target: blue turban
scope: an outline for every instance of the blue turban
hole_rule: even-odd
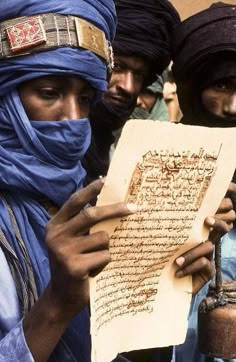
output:
[[[0,72],[0,96],[12,89],[22,82],[35,78],[52,74],[64,73],[78,76],[83,78],[89,82],[93,87],[99,91],[105,91],[107,86],[107,71],[105,62],[89,50],[64,47],[47,52],[47,56],[43,53],[36,53],[32,56],[22,56],[1,61]],[[116,20],[114,4],[112,0],[63,0],[65,1],[51,0],[40,1],[38,0],[29,0],[25,1],[19,0],[2,0],[0,3],[0,21],[16,17],[47,13],[57,13],[65,15],[72,15],[79,16],[92,23],[105,32],[108,41],[112,41],[114,36]]]
[[[45,227],[50,217],[48,213],[42,205],[43,197],[57,205],[61,206],[73,192],[82,187],[85,174],[80,162],[89,145],[91,133],[90,126],[88,119],[53,122],[29,120],[25,112],[18,94],[17,88],[21,83],[38,77],[61,74],[75,76],[87,80],[90,85],[96,89],[98,94],[105,90],[107,85],[107,67],[104,61],[89,50],[78,48],[62,47],[53,50],[5,59],[0,61],[0,187],[15,216],[21,236],[25,243],[32,265],[38,293],[40,295],[50,279],[50,271],[47,252],[45,245]],[[115,31],[116,18],[114,4],[112,0],[12,0],[1,0],[0,5],[0,21],[21,16],[48,13],[55,13],[78,16],[92,23],[105,32],[108,41],[112,41]],[[83,310],[71,325],[63,336],[55,351],[54,360],[79,360],[85,362],[90,361],[89,319],[87,310]],[[18,240],[13,229],[8,208],[5,202],[1,197],[0,202],[0,227],[19,261],[26,281],[28,277],[24,256],[20,250]],[[23,298],[18,293],[19,301]],[[57,359],[57,353],[61,356]]]

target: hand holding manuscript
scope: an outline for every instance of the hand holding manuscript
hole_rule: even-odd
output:
[[[110,235],[110,249],[112,261],[97,277],[91,280],[91,328],[93,349],[92,356],[94,362],[110,362],[118,352],[180,344],[184,342],[187,326],[187,319],[191,298],[191,278],[176,279],[175,275],[176,267],[173,262],[176,257],[197,244],[206,240],[209,231],[202,225],[206,216],[214,215],[228,187],[236,165],[236,129],[214,129],[146,120],[134,120],[128,122],[124,128],[121,138],[115,151],[104,187],[98,201],[98,206],[123,201],[137,206],[138,211],[133,215],[101,223],[95,227],[95,231],[106,230]]]

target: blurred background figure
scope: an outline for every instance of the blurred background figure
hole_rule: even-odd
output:
[[[133,119],[147,119],[163,121],[169,121],[168,109],[163,96],[164,80],[163,76],[158,76],[156,81],[154,82],[148,87],[141,91],[137,99],[137,103],[136,107],[134,111],[129,118]]]
[[[171,62],[167,69],[159,77],[157,74],[157,79],[149,86],[141,91],[137,99],[136,107],[133,113],[131,114],[130,119],[146,119],[164,121],[169,121],[174,123],[178,123],[181,119],[182,115],[179,105],[177,93],[177,87],[172,74],[171,66]]]
[[[164,73],[164,78],[163,97],[168,109],[168,119],[170,122],[177,123],[179,122],[182,116],[182,113],[180,109],[177,92],[177,87],[173,77],[172,70],[172,64],[171,62],[167,69]]]

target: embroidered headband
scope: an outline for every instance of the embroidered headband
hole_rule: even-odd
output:
[[[0,60],[30,54],[36,52],[48,51],[54,48],[62,47],[83,48],[89,50],[106,61],[110,73],[113,67],[113,54],[111,44],[106,38],[105,33],[95,25],[88,21],[76,16],[66,15],[62,15],[55,13],[48,13],[34,16],[25,16],[5,21],[0,23]]]

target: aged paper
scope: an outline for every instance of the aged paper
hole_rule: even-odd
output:
[[[93,362],[110,362],[120,352],[179,344],[184,342],[187,326],[187,319],[191,298],[191,278],[176,279],[174,275],[175,271],[174,259],[184,251],[207,239],[208,230],[202,225],[206,216],[214,215],[228,187],[236,165],[236,129],[214,129],[146,120],[132,120],[127,123],[114,154],[105,184],[97,204],[102,205],[122,201],[137,205],[138,211],[133,215],[105,222],[95,227],[92,232],[105,229],[111,235],[110,246],[112,261],[99,275],[90,281],[91,299],[91,316],[92,356]]]

